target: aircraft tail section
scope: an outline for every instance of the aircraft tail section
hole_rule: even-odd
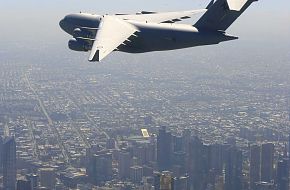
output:
[[[194,26],[199,29],[204,30],[225,31],[242,13],[255,1],[259,1],[257,0],[212,0],[208,6],[207,9],[208,9],[206,13],[198,20]]]

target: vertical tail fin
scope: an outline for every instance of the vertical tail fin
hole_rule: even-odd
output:
[[[199,29],[210,30],[218,31],[216,30],[224,31],[246,10],[253,2],[258,0],[216,0],[215,2],[213,1],[209,4],[207,8],[208,10],[196,23],[194,26]]]

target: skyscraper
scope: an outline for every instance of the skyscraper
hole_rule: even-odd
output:
[[[266,182],[271,182],[272,179],[273,181],[273,171],[274,153],[274,144],[272,143],[267,143],[262,145],[261,156],[261,181]]]
[[[32,190],[32,188],[31,181],[30,181],[26,179],[21,179],[17,181],[17,186],[16,190]]]
[[[290,135],[289,133],[288,140],[288,156],[290,159]],[[290,116],[290,111],[289,113],[289,118]],[[289,119],[290,121],[290,118]]]
[[[156,173],[154,177],[154,190],[174,190],[174,178],[172,177],[172,173],[168,171],[164,171],[161,173]]]
[[[215,174],[221,175],[222,174],[223,166],[223,146],[220,144],[214,144],[209,146],[209,169],[213,170]]]
[[[276,190],[275,185],[275,184],[271,182],[272,183],[268,182],[258,182],[254,185],[256,185],[256,190]]]
[[[0,136],[0,175],[2,175],[3,169],[3,139],[1,135]]]
[[[261,163],[260,165],[261,157],[261,150],[260,146],[256,145],[251,145],[250,150],[250,190],[255,190],[255,183],[260,181],[260,175]]]
[[[243,164],[242,156],[242,152],[235,147],[232,146],[228,148],[226,152],[225,163],[225,190],[242,190],[242,162]]]
[[[4,140],[3,147],[3,189],[6,190],[15,190],[16,186],[16,145],[15,138],[13,137],[8,137]]]
[[[277,167],[277,177],[276,181],[277,187],[278,190],[288,190],[289,188],[289,166],[288,164],[289,160],[287,159],[283,159],[283,160],[278,162]]]
[[[208,149],[202,142],[198,137],[194,137],[190,140],[189,147],[189,151],[188,168],[188,172],[191,179],[191,184],[190,184],[193,188],[194,189],[205,189],[207,178],[208,168],[209,164],[208,159]]]
[[[126,179],[130,177],[130,174],[129,169],[131,166],[132,161],[130,153],[126,151],[120,151],[119,153],[118,164],[118,168],[119,178],[124,179]]]
[[[26,179],[30,181],[31,183],[31,190],[35,190],[37,188],[39,179],[39,176],[35,174],[27,174],[26,177]]]
[[[97,185],[101,183],[112,179],[112,174],[113,176],[112,169],[112,154],[110,153],[101,152],[93,155],[92,156],[90,162],[90,164],[92,168],[89,173],[89,177],[92,183]]]
[[[176,190],[189,190],[189,176],[185,176],[183,177],[175,177],[173,183],[173,189]]]
[[[39,170],[40,176],[40,185],[43,187],[45,187],[49,189],[54,189],[56,184],[56,176],[54,168],[42,168]]]
[[[166,131],[166,127],[164,125],[160,130],[159,128],[159,133],[157,137],[157,162],[159,170],[162,171],[169,170],[171,166],[171,158],[173,150],[172,149],[172,137],[171,133]]]
[[[141,182],[143,175],[143,168],[140,166],[133,166],[129,168],[130,172],[130,178],[133,183],[137,184]]]

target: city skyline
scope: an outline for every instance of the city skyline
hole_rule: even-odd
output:
[[[4,1],[0,8],[0,20],[2,28],[0,35],[0,156],[5,152],[5,158],[0,157],[0,190],[4,184],[4,178],[13,183],[18,190],[52,189],[63,190],[70,188],[84,190],[96,189],[101,190],[154,190],[170,188],[174,190],[223,190],[230,190],[234,187],[241,190],[289,190],[290,122],[290,53],[289,0],[283,0],[276,2],[269,0],[261,0],[252,7],[230,28],[229,33],[240,36],[239,40],[209,47],[191,48],[183,50],[142,54],[132,57],[125,53],[117,53],[100,64],[87,63],[87,54],[76,54],[68,50],[66,43],[68,39],[59,28],[58,23],[61,18],[68,13],[83,11],[99,14],[112,13],[122,11],[132,13],[144,10],[155,11],[190,10],[204,7],[208,2],[187,0],[183,2],[161,0],[156,2],[126,0],[119,2],[111,0],[99,2],[90,0],[54,1],[43,2],[34,0],[20,1]],[[144,137],[142,132],[146,128],[150,137]],[[12,168],[4,176],[3,169]],[[12,143],[7,145],[7,135]]]

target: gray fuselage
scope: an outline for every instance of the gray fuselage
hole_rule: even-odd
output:
[[[226,41],[237,39],[237,37],[229,36],[223,32],[206,30],[199,30],[191,25],[180,24],[162,23],[154,23],[142,22],[130,20],[125,20],[129,23],[135,26],[139,30],[135,34],[117,48],[116,50],[124,52],[133,53],[141,53],[153,51],[161,51],[179,49],[197,46],[217,44],[221,42]],[[73,36],[75,29],[80,28],[83,30],[90,30],[90,28],[98,28],[101,22],[102,16],[97,15],[85,14],[72,14],[67,16],[60,21],[60,25],[63,30]]]

